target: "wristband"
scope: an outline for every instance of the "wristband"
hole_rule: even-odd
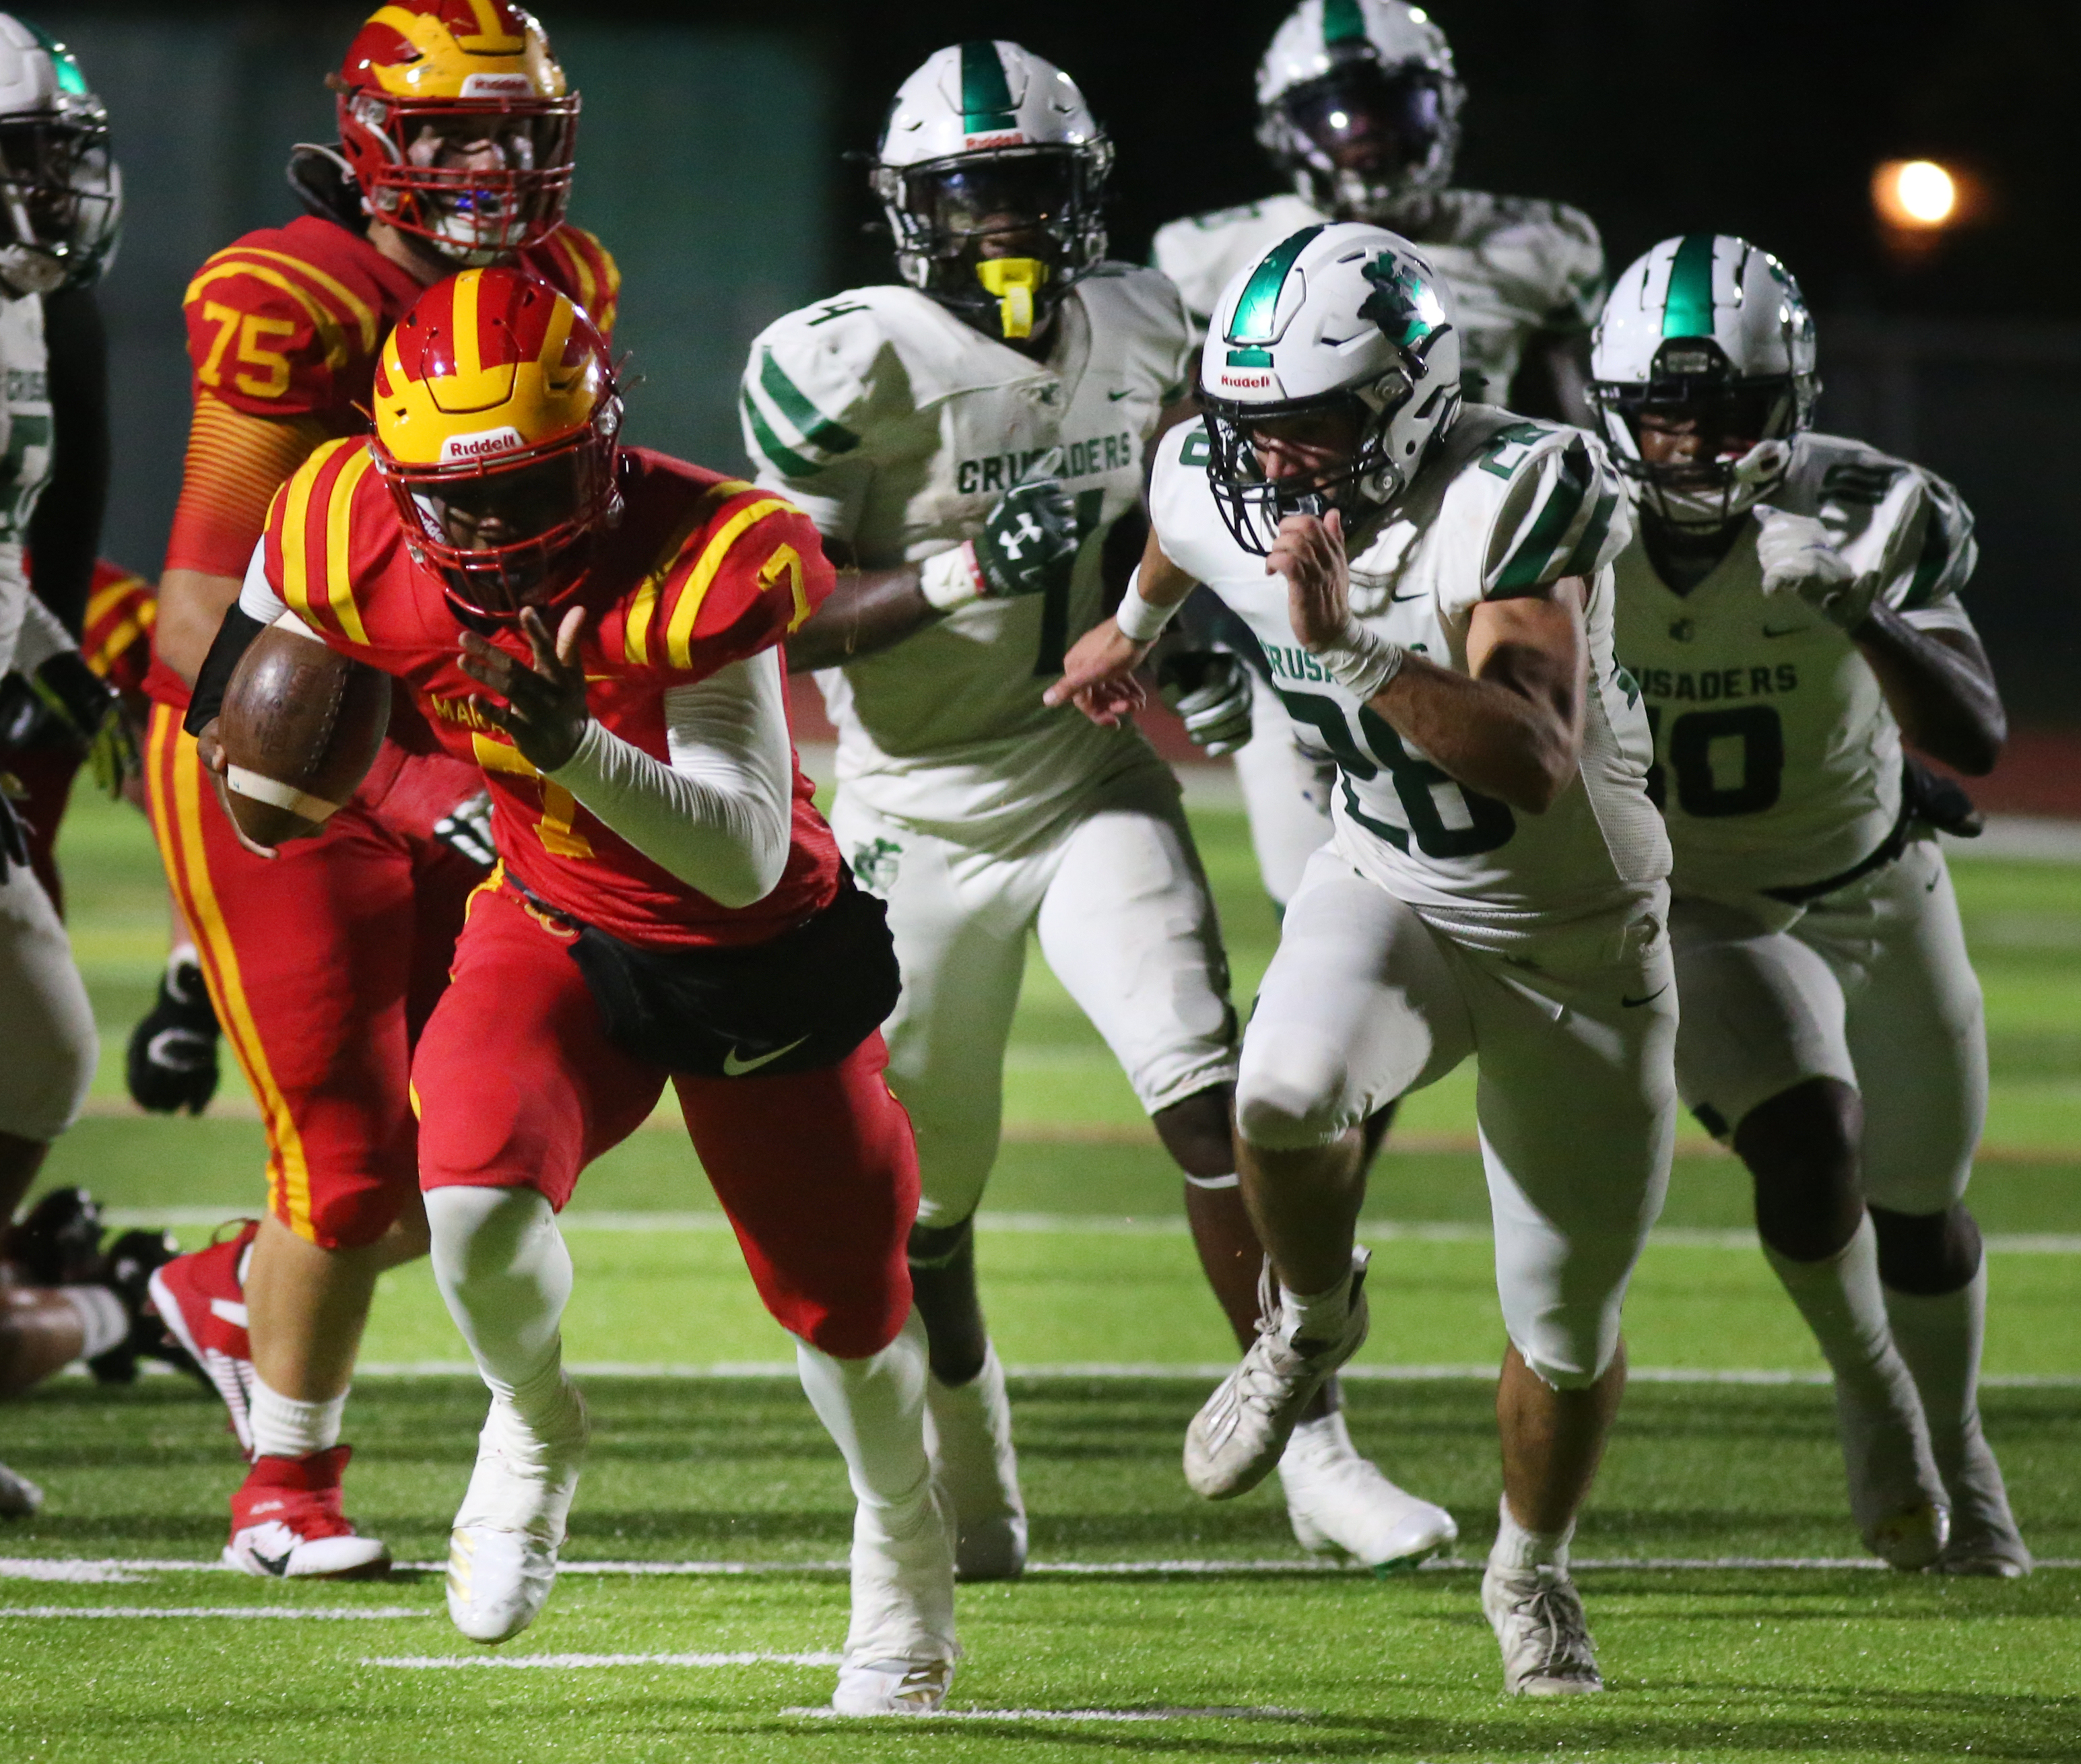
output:
[[[1152,605],[1140,593],[1140,570],[1138,566],[1130,579],[1114,620],[1120,632],[1137,644],[1151,643],[1162,632],[1183,603],[1161,607]]]
[[[1314,653],[1316,657],[1336,683],[1364,703],[1376,695],[1398,672],[1408,653],[1403,645],[1381,636],[1348,616],[1344,629],[1332,645]]]
[[[925,598],[937,611],[950,612],[985,596],[988,586],[977,563],[973,543],[966,542],[925,561],[919,567],[919,588]]]

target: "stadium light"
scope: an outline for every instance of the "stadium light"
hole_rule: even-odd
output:
[[[1889,227],[1925,233],[1940,229],[1959,218],[1961,194],[1958,178],[1944,166],[1928,159],[1887,162],[1878,167],[1873,181],[1873,200],[1879,216]]]

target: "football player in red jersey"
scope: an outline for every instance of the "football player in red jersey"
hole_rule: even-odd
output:
[[[598,242],[561,221],[572,173],[577,103],[538,23],[507,0],[393,0],[368,19],[336,77],[341,152],[302,153],[292,174],[311,212],[283,228],[250,233],[204,263],[184,299],[195,398],[185,475],[161,587],[146,759],[148,798],[162,857],[195,939],[215,1012],[259,1101],[269,1144],[267,1216],[225,1243],[170,1264],[155,1280],[154,1299],[224,1396],[253,1468],[233,1499],[229,1560],[254,1574],[340,1574],[380,1570],[388,1556],[380,1540],[356,1535],[341,1506],[341,1411],[376,1279],[426,1248],[407,1075],[410,1048],[444,986],[465,900],[484,866],[437,830],[481,787],[476,769],[448,757],[401,695],[376,770],[326,834],[270,863],[242,849],[200,774],[180,721],[188,687],[243,574],[278,487],[325,441],[364,433],[376,360],[389,328],[423,289],[468,262],[518,261],[565,292],[611,333],[619,278]]]
[[[834,585],[812,522],[778,496],[617,441],[620,410],[603,343],[572,302],[519,271],[469,271],[427,292],[393,332],[375,383],[376,438],[322,447],[275,501],[264,544],[204,666],[189,715],[213,771],[223,765],[210,720],[242,647],[268,625],[290,623],[408,685],[448,751],[483,768],[501,867],[474,897],[450,984],[418,1041],[411,1075],[422,1111],[419,1155],[438,1283],[494,1396],[473,1476],[452,1535],[450,1614],[466,1635],[498,1642],[526,1627],[549,1594],[586,1438],[583,1406],[561,1368],[559,1327],[572,1270],[554,1220],[586,1165],[639,1125],[670,1082],[768,1311],[797,1337],[802,1384],[845,1455],[857,1498],[851,1623],[835,1705],[843,1713],[919,1713],[943,1700],[953,1662],[952,1530],[931,1484],[923,1440],[925,1338],[914,1315],[905,1247],[919,1192],[910,1124],[886,1086],[881,1022],[895,1002],[898,972],[882,906],[854,885],[795,761],[784,715],[780,645]]]

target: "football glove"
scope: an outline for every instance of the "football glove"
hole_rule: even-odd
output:
[[[219,1081],[219,1027],[198,964],[191,951],[170,960],[151,1011],[133,1028],[127,1047],[126,1084],[133,1101],[149,1112],[202,1114],[212,1098]]]
[[[471,862],[488,870],[497,863],[497,854],[491,831],[492,806],[490,793],[482,791],[455,806],[433,826],[434,837]]]
[[[1853,631],[1868,618],[1879,585],[1876,576],[1860,576],[1835,548],[1825,527],[1816,519],[1758,503],[1754,511],[1761,526],[1756,544],[1764,591],[1768,594],[1793,594],[1843,631]]]
[[[975,565],[986,598],[999,598],[1038,594],[1068,584],[1081,544],[1074,499],[1057,479],[1041,478],[1015,485],[989,512],[982,531],[972,543]]]
[[[135,738],[124,712],[120,695],[95,674],[77,649],[65,649],[51,656],[36,670],[30,684],[60,724],[83,746],[95,784],[112,800],[120,800],[125,779],[141,772],[141,765]]]
[[[1182,720],[1190,739],[1212,758],[1231,754],[1249,741],[1252,731],[1252,682],[1250,668],[1242,658],[1225,649],[1193,650],[1179,648],[1167,649],[1158,656],[1156,680],[1162,699]]]

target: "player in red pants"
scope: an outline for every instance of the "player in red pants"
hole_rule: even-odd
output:
[[[421,1170],[438,1283],[494,1398],[451,1545],[448,1608],[466,1635],[498,1642],[527,1627],[548,1597],[586,1439],[583,1405],[562,1371],[559,1327],[572,1270],[554,1220],[586,1163],[637,1127],[670,1082],[768,1311],[796,1336],[803,1385],[845,1456],[857,1497],[851,1627],[834,1705],[843,1713],[921,1713],[940,1704],[953,1668],[952,1538],[924,1455],[925,1340],[913,1317],[905,1247],[917,1202],[910,1124],[885,1086],[880,1024],[896,999],[896,965],[882,907],[854,886],[795,762],[785,720],[780,644],[832,588],[813,524],[780,498],[617,441],[620,409],[604,343],[568,298],[518,271],[470,271],[422,296],[387,342],[375,388],[376,438],[322,447],[275,501],[263,548],[204,666],[189,720],[221,767],[211,718],[242,648],[270,624],[300,628],[407,684],[449,752],[483,767],[501,870],[474,897],[452,973],[414,1057]]]
[[[384,337],[420,292],[465,263],[519,260],[565,289],[611,336],[619,275],[596,240],[561,220],[574,174],[577,103],[538,23],[510,0],[391,0],[355,36],[336,80],[341,150],[299,149],[290,172],[307,213],[240,238],[200,267],[183,300],[195,393],[183,487],[161,588],[145,783],[162,859],[195,939],[217,1017],[259,1102],[269,1142],[268,1208],[259,1226],[162,1270],[153,1296],[183,1342],[212,1375],[254,1467],[233,1501],[228,1560],[252,1574],[327,1575],[380,1570],[389,1557],[380,1539],[357,1535],[342,1509],[342,1413],[364,1325],[380,1273],[426,1250],[407,1080],[410,1047],[444,983],[465,897],[490,859],[459,814],[482,790],[476,766],[448,757],[401,694],[381,762],[326,834],[271,864],[238,847],[180,728],[190,682],[239,586],[276,491],[321,443],[365,432],[371,384]]]

